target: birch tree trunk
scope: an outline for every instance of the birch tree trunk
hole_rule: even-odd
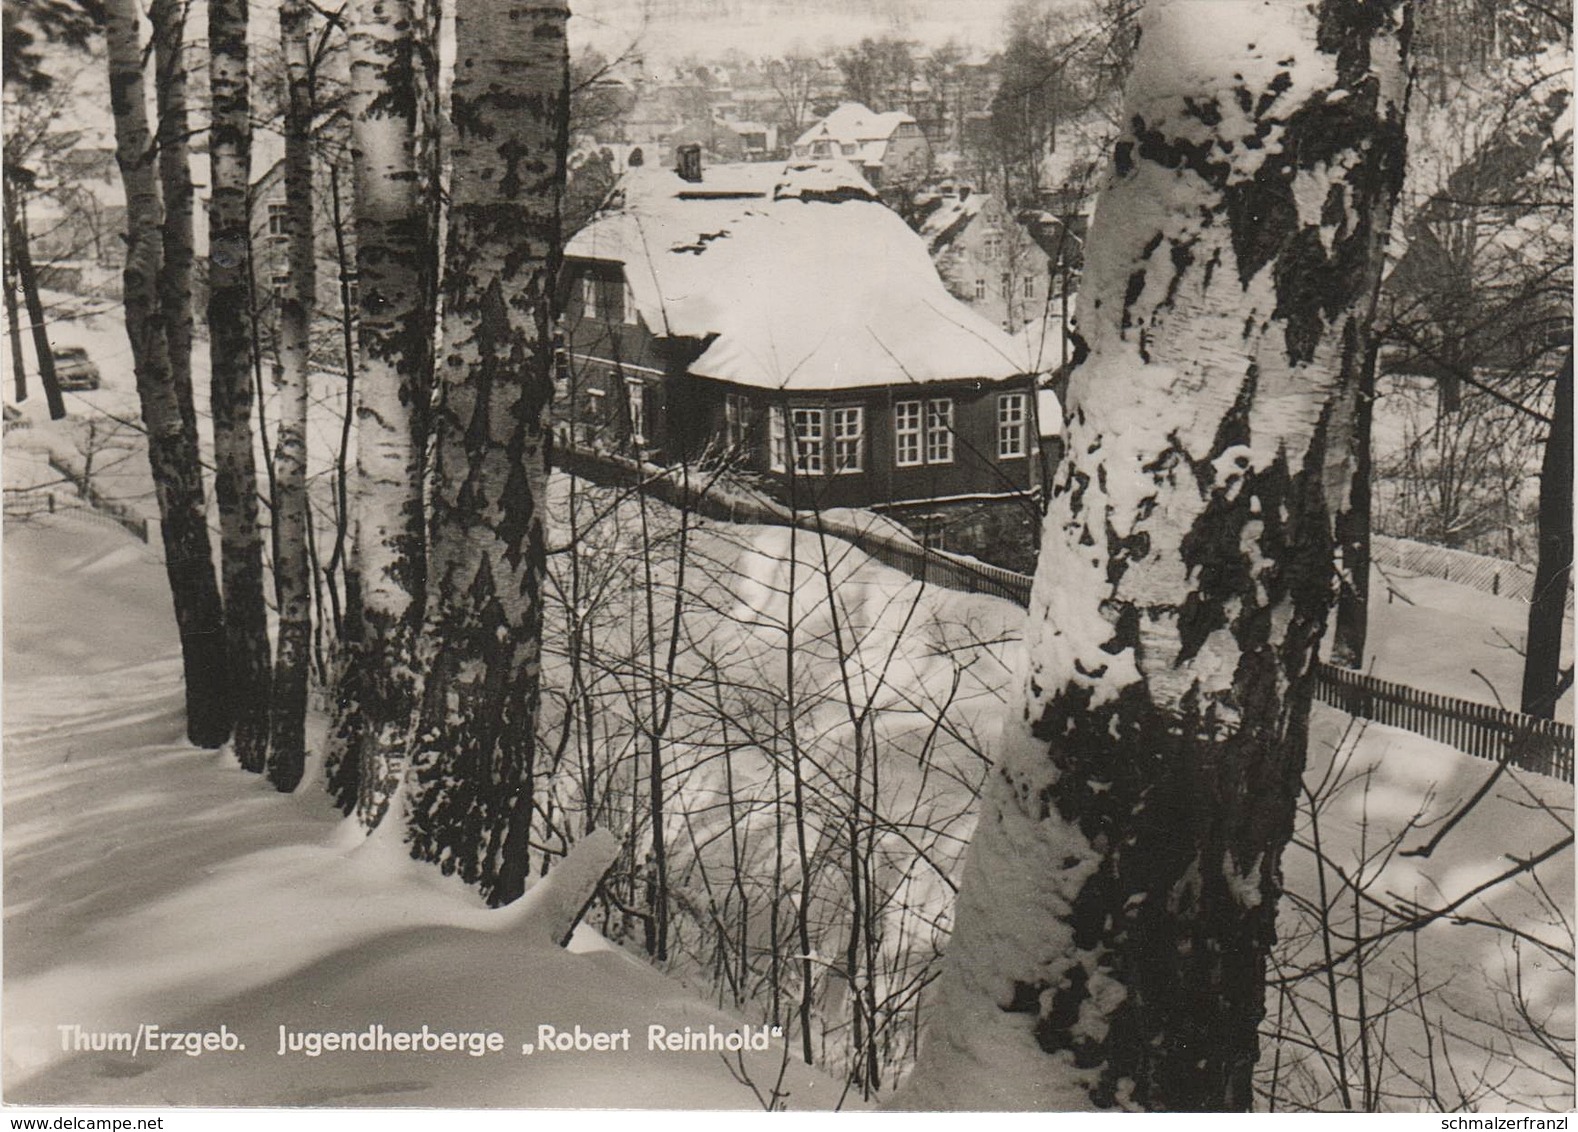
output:
[[[1109,183],[1097,207],[1081,322],[1092,352],[1071,378],[1066,453],[1046,520],[1018,688],[964,870],[952,940],[905,1107],[1248,1109],[1280,879],[1305,753],[1313,666],[1334,595],[1332,518],[1347,495],[1353,412],[1390,211],[1402,174],[1407,5],[1398,1],[1161,0],[1148,6]]]
[[[256,467],[252,421],[253,399],[249,367],[252,329],[248,303],[248,276],[250,271],[248,199],[251,135],[246,0],[209,0],[210,93],[211,97],[209,238],[210,242],[208,315],[217,500],[219,505],[225,624],[236,755],[244,769],[258,773],[264,769],[269,732],[270,660],[263,586],[263,539],[259,526]]]
[[[423,188],[436,189],[416,163],[423,112],[418,83],[418,21],[409,0],[355,0],[350,11],[353,158],[356,211],[356,267],[359,283],[357,390],[357,465],[353,556],[361,601],[347,619],[356,626],[338,689],[338,712],[330,758],[331,788],[340,806],[370,828],[381,820],[395,782],[404,769],[420,690],[416,651],[424,608],[426,531],[423,495],[433,362],[432,343],[436,297],[431,211]]]
[[[27,399],[27,384],[21,337],[20,313],[16,295],[18,284],[17,275],[9,249],[4,253],[3,272],[5,312],[7,320],[7,330],[13,374],[15,400],[19,403]]]
[[[553,283],[560,259],[560,217],[568,133],[567,7],[563,0],[466,0],[457,8],[451,187],[445,287],[446,295],[425,634],[431,653],[413,765],[409,827],[413,852],[479,885],[492,905],[507,903],[522,893],[527,873],[540,667],[547,455],[544,413],[552,394]]]
[[[274,462],[275,588],[278,619],[273,677],[268,762],[268,779],[281,792],[293,791],[300,781],[305,765],[305,722],[311,642],[311,580],[307,525],[309,521],[306,478],[308,386],[311,323],[315,307],[316,259],[314,242],[312,132],[314,105],[308,0],[281,0],[279,20],[287,87],[284,170],[289,281],[279,313],[279,368],[276,375],[277,413]]]
[[[1372,490],[1373,478],[1372,435],[1378,361],[1378,342],[1372,338],[1368,347],[1355,400],[1353,474],[1346,505],[1336,514],[1334,526],[1342,559],[1342,567],[1331,654],[1332,663],[1355,669],[1363,669],[1367,642],[1372,535]]]
[[[197,426],[191,372],[193,333],[192,280],[194,260],[194,192],[190,169],[189,122],[185,52],[186,0],[154,0],[149,6],[154,48],[158,126],[159,174],[164,211],[162,234],[164,261],[159,281],[159,296],[171,368],[171,379],[185,425],[195,438]]]
[[[166,567],[182,647],[188,739],[198,747],[219,747],[230,735],[222,604],[212,558],[196,432],[182,413],[171,366],[158,288],[164,273],[161,204],[146,109],[137,0],[114,0],[106,5],[106,35],[117,152],[127,203],[127,257],[123,277],[124,309],[159,512]]]

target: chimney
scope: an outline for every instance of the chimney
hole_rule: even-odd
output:
[[[701,147],[697,142],[679,146],[676,150],[676,170],[681,179],[693,183],[702,183],[702,170]]]

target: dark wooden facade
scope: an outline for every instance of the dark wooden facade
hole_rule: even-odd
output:
[[[800,507],[862,507],[978,496],[1009,496],[1029,493],[1040,484],[1033,378],[1027,375],[1001,381],[970,379],[818,390],[773,390],[691,375],[688,367],[706,350],[706,341],[654,335],[635,312],[618,263],[571,259],[566,268],[564,306],[567,363],[554,409],[562,443],[610,451],[637,452],[659,462],[726,458],[764,484],[773,496]]]

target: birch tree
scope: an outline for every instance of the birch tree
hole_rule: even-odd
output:
[[[360,602],[352,616],[358,628],[337,689],[338,711],[330,756],[331,790],[340,806],[371,828],[383,817],[392,787],[404,766],[419,689],[415,644],[422,623],[425,570],[425,451],[431,390],[433,312],[436,305],[431,216],[418,163],[418,132],[423,119],[418,79],[418,19],[409,0],[357,0],[349,9],[352,135],[356,209],[356,268],[359,280],[355,523]]]
[[[159,281],[159,297],[170,361],[172,384],[185,424],[195,437],[196,420],[191,371],[193,332],[192,279],[194,260],[194,192],[190,163],[188,96],[188,75],[185,58],[186,0],[154,0],[149,7],[154,49],[158,119],[159,174],[164,212],[162,235],[164,262]]]
[[[274,457],[275,592],[278,615],[267,766],[269,779],[279,791],[292,791],[301,779],[305,760],[304,729],[311,641],[311,580],[307,541],[308,507],[306,482],[308,381],[311,322],[315,305],[316,275],[312,194],[313,160],[312,153],[313,89],[309,7],[304,0],[283,0],[278,13],[286,80],[284,183],[285,187],[288,281],[279,312],[279,360],[276,372],[277,412]]]
[[[36,269],[32,259],[23,198],[32,174],[8,160],[5,164],[4,199],[6,241],[26,305],[40,382],[44,390],[50,418],[56,421],[67,415],[55,372],[47,325],[38,286]]]
[[[561,254],[560,217],[568,137],[567,7],[563,0],[465,0],[457,6],[451,186],[446,259],[441,397],[435,420],[436,445],[425,635],[430,646],[419,734],[412,758],[409,821],[413,852],[481,886],[491,904],[508,903],[523,892],[528,866],[536,721],[539,701],[547,454],[544,414],[552,395],[553,282]]]
[[[1247,1109],[1280,881],[1304,761],[1314,664],[1334,594],[1332,521],[1346,494],[1354,406],[1389,216],[1402,174],[1407,9],[1404,2],[1155,0],[1147,9],[1109,182],[1096,210],[1081,323],[1092,349],[1070,381],[1066,453],[1046,519],[1016,703],[1005,724],[956,902],[955,927],[912,1084],[900,1103],[917,1107]]]
[[[262,536],[259,526],[250,363],[253,327],[249,315],[248,276],[250,271],[248,199],[251,137],[246,0],[211,0],[208,6],[209,72],[211,102],[208,308],[216,496],[219,504],[225,628],[236,754],[244,769],[260,773],[264,768],[269,732],[270,660],[263,587]]]
[[[126,323],[159,512],[165,560],[182,649],[188,738],[199,747],[219,747],[230,735],[222,609],[212,558],[196,432],[182,413],[160,301],[161,280],[165,279],[161,200],[147,115],[139,7],[135,0],[115,0],[107,8],[106,32],[117,154],[127,202],[127,251],[123,282]]]

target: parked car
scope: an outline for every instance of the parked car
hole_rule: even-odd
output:
[[[64,391],[96,390],[100,387],[101,381],[100,371],[90,358],[84,348],[75,346],[56,347],[52,351],[57,378],[60,388]]]

